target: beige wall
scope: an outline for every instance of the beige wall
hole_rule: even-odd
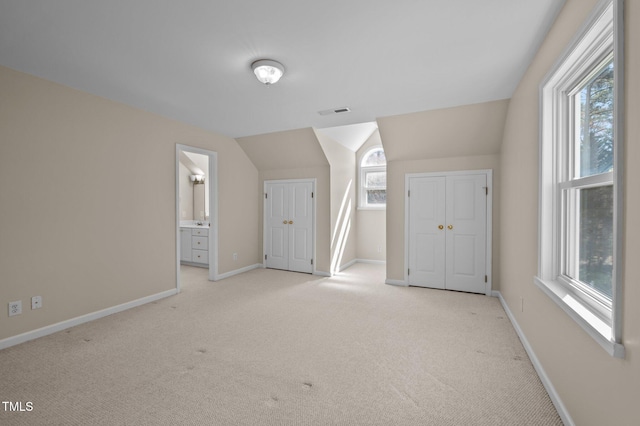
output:
[[[330,165],[330,183],[331,239],[330,243],[331,273],[339,271],[342,266],[356,259],[356,207],[357,203],[356,192],[356,174],[355,153],[332,139],[319,132],[315,132],[318,140]]]
[[[357,258],[364,260],[386,261],[386,210],[370,210],[358,209],[356,214],[357,234]],[[379,131],[375,130],[372,134],[358,150],[356,153],[356,167],[360,164],[363,156],[369,149],[375,146],[382,146],[382,143]],[[360,184],[360,177],[358,174],[357,179],[358,189]]]
[[[389,280],[404,281],[405,231],[405,175],[409,173],[420,173],[493,169],[493,230],[492,267],[493,271],[498,270],[500,250],[499,245],[499,226],[500,180],[499,152],[509,100],[500,100],[491,102],[377,119],[387,161],[387,208],[386,212],[387,276]],[[498,290],[500,283],[499,276],[493,273],[492,290]]]
[[[597,2],[593,0],[568,0],[512,98],[509,107],[501,155],[501,261],[500,266],[501,292],[576,425],[638,425],[640,420],[638,401],[640,393],[640,264],[637,260],[640,252],[640,227],[636,219],[640,213],[640,192],[636,189],[640,178],[640,170],[632,161],[640,158],[640,80],[640,1],[626,1],[625,39],[626,79],[625,174],[625,228],[623,261],[624,269],[623,343],[626,349],[626,359],[612,358],[568,316],[534,285],[533,280],[537,270],[537,239],[539,115],[539,84],[570,42]],[[523,311],[520,298],[524,299]]]
[[[233,139],[219,135],[5,68],[0,66],[0,229],[0,301],[6,308],[8,301],[23,300],[23,315],[0,320],[0,339],[5,338],[174,288],[176,284],[175,149],[177,143],[218,151],[219,166],[220,274],[260,262],[257,239],[258,209],[257,170]],[[43,308],[31,311],[29,300],[34,295],[43,296]],[[232,252],[242,253],[238,262],[232,262]]]
[[[370,260],[380,262],[386,262],[386,210],[357,210],[357,258],[361,260]]]

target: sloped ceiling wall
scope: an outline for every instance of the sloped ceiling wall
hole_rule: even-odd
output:
[[[496,101],[387,117],[379,118],[378,125],[387,161],[427,159],[496,154],[500,149],[509,100],[505,99]]]
[[[330,165],[312,128],[305,128],[295,130],[251,136],[235,139],[259,171],[301,168],[310,168]]]

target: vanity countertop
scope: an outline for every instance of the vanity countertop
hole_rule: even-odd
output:
[[[206,223],[203,225],[198,225],[191,223],[184,224],[180,224],[180,228],[189,228],[196,229],[203,228],[208,229],[210,226],[208,222],[204,222]]]

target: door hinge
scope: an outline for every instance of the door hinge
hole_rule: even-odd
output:
[[[487,283],[488,281],[488,277],[486,274],[485,277],[484,282]]]
[[[408,197],[410,197],[410,190],[408,190]]]
[[[313,265],[313,259],[311,259],[310,263],[311,261],[311,265]]]
[[[311,193],[311,198],[314,198],[314,192]]]
[[[268,197],[266,192],[265,195],[265,199],[269,198]]]
[[[266,253],[264,257],[265,259],[266,261],[267,259],[267,255]]]
[[[488,187],[484,187],[485,189],[485,195],[488,195]]]
[[[410,273],[410,269],[407,270],[407,274],[409,277]]]

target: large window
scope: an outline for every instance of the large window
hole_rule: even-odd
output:
[[[618,18],[618,0],[604,0],[599,3],[583,31],[541,85],[540,231],[539,268],[536,283],[606,349],[614,356],[624,357],[620,333],[620,254],[622,193],[619,189],[622,144],[620,142],[621,69],[622,65],[618,37],[621,32]]]
[[[386,208],[386,158],[382,147],[377,147],[371,149],[364,154],[360,163],[360,208]]]

